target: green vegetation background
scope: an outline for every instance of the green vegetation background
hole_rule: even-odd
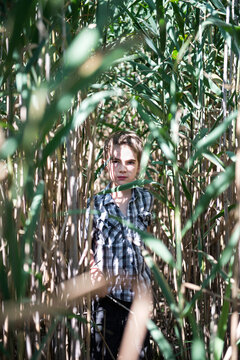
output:
[[[155,359],[228,359],[238,359],[239,261],[239,157],[239,130],[240,50],[239,1],[212,0],[208,1],[115,0],[83,1],[72,0],[6,1],[0,3],[1,26],[0,101],[0,296],[1,306],[0,357],[6,359],[62,359],[89,358],[88,341],[89,297],[81,295],[74,304],[59,304],[60,294],[58,285],[84,271],[83,265],[78,266],[83,247],[81,229],[87,197],[103,189],[105,178],[102,169],[102,143],[112,131],[119,129],[133,129],[145,140],[139,185],[149,187],[156,199],[152,234],[141,234],[148,248],[145,258],[153,273],[154,310],[152,320],[148,322]]]

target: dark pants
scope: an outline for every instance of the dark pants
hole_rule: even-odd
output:
[[[109,360],[116,359],[124,330],[127,320],[131,303],[121,301],[117,300],[118,304],[109,298],[106,297],[93,302],[92,315],[93,324],[91,330],[91,360]],[[139,354],[139,359],[150,359],[149,354],[149,335],[147,335],[144,345],[140,355]],[[125,308],[121,307],[122,304]]]

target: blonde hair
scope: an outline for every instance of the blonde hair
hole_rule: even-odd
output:
[[[105,141],[104,146],[104,159],[106,162],[109,158],[109,154],[112,152],[113,146],[120,145],[127,145],[136,153],[137,157],[138,163],[140,163],[142,151],[143,146],[142,141],[138,135],[135,132],[131,131],[127,131],[121,130],[111,134],[109,138]]]

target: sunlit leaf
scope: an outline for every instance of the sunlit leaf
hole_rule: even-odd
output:
[[[206,359],[205,353],[206,355],[205,347],[203,341],[200,339],[194,338],[196,339],[193,339],[191,350],[192,357],[190,358],[193,360],[202,360]]]
[[[178,307],[175,301],[172,291],[169,286],[167,282],[167,281],[162,273],[158,268],[152,257],[150,255],[145,249],[143,252],[143,254],[146,262],[148,266],[151,270],[156,280],[159,285],[164,296],[171,310],[176,317],[178,317],[179,312]]]
[[[182,236],[184,236],[189,229],[190,229],[192,225],[203,212],[207,207],[211,199],[215,198],[228,188],[230,184],[231,184],[235,177],[235,165],[233,164],[228,167],[227,167],[225,172],[220,173],[212,182],[207,188],[205,192],[200,198],[198,203],[194,211],[192,216],[187,222],[183,230],[182,231]]]
[[[85,28],[76,36],[64,54],[63,61],[64,59],[64,65],[67,69],[71,69],[81,65],[83,62],[87,60],[91,53],[95,48],[99,39],[99,34],[98,29],[91,29]]]
[[[156,325],[152,320],[149,320],[147,324],[148,329],[152,337],[157,344],[161,352],[164,359],[167,360],[172,360],[176,359],[175,357],[171,346],[164,336],[162,332]]]

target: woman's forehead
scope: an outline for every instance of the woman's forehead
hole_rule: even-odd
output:
[[[110,156],[116,158],[124,160],[128,159],[132,159],[136,160],[137,159],[137,155],[135,151],[128,145],[127,144],[123,144],[121,145],[113,145],[112,150],[110,154]]]

